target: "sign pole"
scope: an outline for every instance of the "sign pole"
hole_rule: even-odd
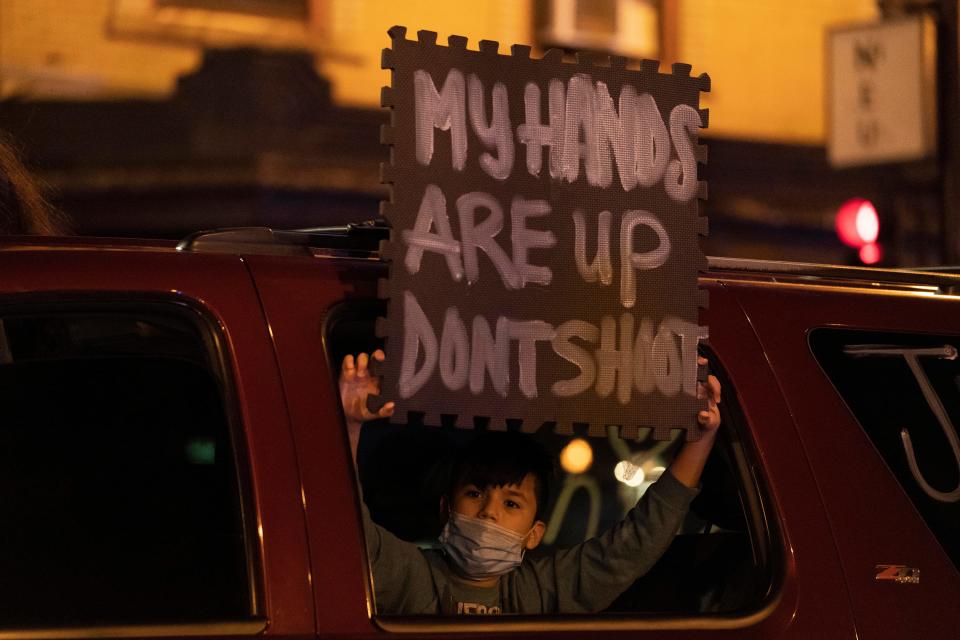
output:
[[[938,112],[940,138],[940,168],[942,179],[942,200],[943,262],[950,265],[960,263],[960,124],[957,120],[957,109],[960,104],[960,84],[957,79],[960,72],[960,57],[958,53],[958,19],[957,0],[941,0],[938,19],[937,40]]]

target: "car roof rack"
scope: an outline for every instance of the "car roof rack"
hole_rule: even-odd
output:
[[[179,251],[214,253],[339,257],[379,259],[380,242],[389,238],[390,227],[384,219],[375,219],[362,222],[289,230],[277,230],[264,227],[244,227],[195,232],[176,245]],[[960,274],[947,270],[878,268],[739,258],[708,257],[709,270],[714,273],[753,279],[759,278],[777,282],[799,282],[872,288],[889,287],[952,295],[960,295]]]
[[[710,271],[733,273],[749,276],[765,277],[777,282],[794,281],[849,286],[897,286],[910,289],[923,289],[934,292],[955,295],[960,291],[960,275],[946,271],[866,267],[736,258],[708,257]]]
[[[388,238],[389,228],[385,221],[379,219],[343,225],[287,230],[277,230],[266,227],[243,227],[201,231],[190,234],[177,244],[177,250],[188,252],[304,256],[327,255],[338,255],[348,257],[371,257],[379,252],[380,242]]]

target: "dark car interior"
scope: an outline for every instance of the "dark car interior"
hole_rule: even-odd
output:
[[[149,305],[89,305],[82,307],[55,304],[3,310],[2,323],[6,349],[0,368],[0,498],[6,524],[0,546],[0,623],[7,627],[86,625],[127,620],[165,623],[250,616],[252,608],[248,554],[240,505],[237,468],[223,385],[201,330],[191,314]]]

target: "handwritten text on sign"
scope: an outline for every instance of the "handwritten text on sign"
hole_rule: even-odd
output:
[[[452,49],[408,41],[395,38],[390,60],[393,70],[393,199],[385,211],[394,228],[388,325],[386,394],[397,399],[397,412],[416,411],[496,418],[523,418],[525,427],[549,421],[670,428],[692,426],[696,412],[697,346],[707,330],[697,324],[697,271],[704,262],[698,246],[697,183],[698,80],[687,77],[576,65]]]

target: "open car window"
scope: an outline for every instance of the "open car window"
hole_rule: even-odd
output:
[[[777,563],[776,534],[766,528],[763,493],[749,460],[751,446],[740,439],[743,423],[732,388],[725,382],[719,361],[711,355],[713,368],[724,385],[723,430],[704,472],[701,489],[661,559],[599,614],[623,616],[693,616],[709,614],[744,614],[759,609],[774,590]],[[534,561],[574,546],[618,524],[656,480],[663,475],[679,449],[684,434],[677,430],[670,441],[656,441],[647,429],[635,440],[622,440],[614,427],[604,437],[588,436],[587,425],[575,426],[573,434],[558,434],[549,422],[529,433],[557,463],[547,502],[540,510],[540,518],[547,524],[543,541],[524,561]],[[478,419],[468,429],[450,422],[438,427],[423,425],[415,414],[402,424],[379,420],[363,424],[358,453],[359,481],[363,499],[373,521],[394,536],[424,550],[435,549],[447,518],[441,501],[450,483],[452,459],[481,431],[490,427]],[[335,372],[346,354],[372,351],[381,346],[374,336],[374,320],[380,308],[376,303],[341,308],[327,329],[326,344]],[[378,607],[377,616],[390,616],[397,613]],[[522,430],[520,423],[508,425],[510,429]]]

